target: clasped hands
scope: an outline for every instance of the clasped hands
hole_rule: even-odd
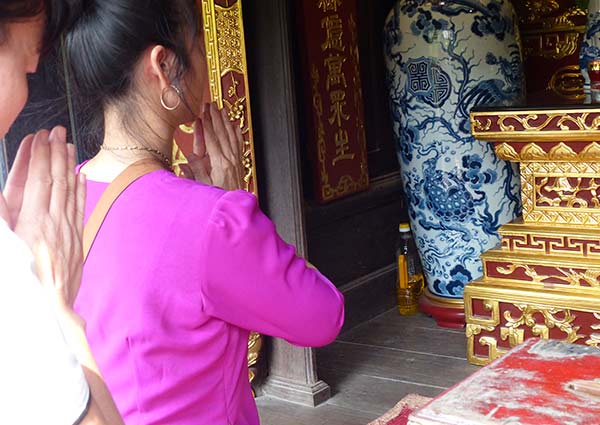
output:
[[[229,120],[225,109],[218,110],[216,104],[204,105],[200,118],[195,121],[193,152],[187,155],[188,164],[179,165],[184,177],[228,190],[235,190],[243,188],[244,169],[242,159],[244,142],[241,129]]]
[[[43,130],[28,136],[21,143],[14,163],[9,174],[4,192],[0,196],[0,216],[19,237],[26,242],[34,256],[37,273],[42,284],[56,300],[60,311],[69,315],[73,315],[72,307],[81,283],[83,254],[82,248],[83,221],[85,202],[85,175],[77,176],[75,171],[76,159],[74,146],[66,143],[66,130],[62,127],[57,127],[50,132]]]

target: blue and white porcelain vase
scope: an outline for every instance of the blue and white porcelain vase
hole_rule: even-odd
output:
[[[408,200],[411,223],[425,272],[429,291],[435,296],[453,299],[462,298],[464,285],[482,275],[481,254],[500,243],[497,228],[520,215],[519,176],[514,166],[497,158],[492,144],[478,141],[471,136],[469,115],[472,107],[481,105],[508,106],[524,101],[524,80],[517,22],[510,0],[402,0],[397,2],[386,23],[384,39],[392,115],[404,188]]]
[[[600,0],[590,0],[588,6],[588,14],[585,33],[582,42],[580,52],[580,64],[581,72],[584,78],[584,83],[585,103],[590,103],[591,99],[591,95],[590,80],[587,68],[588,61],[600,59]]]

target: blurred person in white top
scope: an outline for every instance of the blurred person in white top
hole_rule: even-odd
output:
[[[0,424],[23,425],[121,424],[122,420],[95,364],[85,334],[85,323],[73,310],[72,306],[80,284],[82,265],[82,245],[83,209],[85,198],[85,177],[76,177],[74,147],[66,144],[66,129],[58,127],[49,132],[42,131],[23,139],[0,201]],[[27,75],[36,71],[41,52],[50,48],[79,6],[76,0],[0,0],[0,141],[26,104],[28,94]]]

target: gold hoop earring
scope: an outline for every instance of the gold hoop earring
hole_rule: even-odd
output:
[[[179,88],[178,87],[174,85],[170,85],[169,87],[165,87],[162,92],[161,95],[160,101],[163,108],[168,111],[173,111],[177,109],[181,104],[182,100],[181,92]],[[168,106],[165,101],[165,94],[171,90],[175,91],[175,92],[177,96],[177,103],[173,106]]]

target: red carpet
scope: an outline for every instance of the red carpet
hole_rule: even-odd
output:
[[[422,396],[415,394],[410,394],[405,397],[395,406],[389,411],[381,417],[370,423],[367,425],[407,425],[409,416],[412,412],[422,407],[431,400],[431,398]]]

